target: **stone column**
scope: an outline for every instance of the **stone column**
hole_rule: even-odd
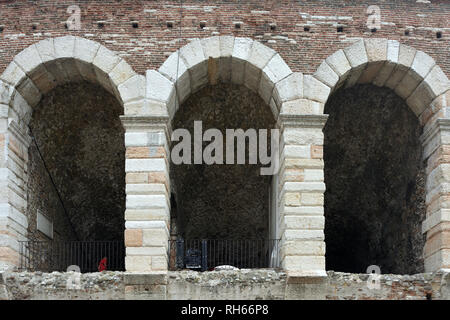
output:
[[[325,277],[324,207],[323,209],[325,187],[323,170],[324,166],[323,159],[323,134],[322,130],[328,115],[293,115],[281,113],[278,119],[278,124],[281,131],[280,144],[280,167],[278,191],[279,207],[279,233],[281,237],[281,248],[280,257],[282,266],[290,278],[319,277]]]
[[[170,129],[167,124],[169,117],[147,116],[122,116],[121,119],[125,129],[126,163],[125,167],[126,173],[126,187],[125,236],[126,255],[125,264],[126,271],[146,273],[148,272],[167,271],[168,267],[168,249],[170,210],[169,164],[168,160],[169,148],[168,142]]]
[[[427,163],[426,200],[426,218],[422,225],[422,232],[426,234],[426,242],[424,250],[425,272],[432,272],[441,269],[446,269],[450,268],[450,118],[439,118],[431,121],[429,125],[425,126],[424,133],[422,139],[424,150],[423,156]]]
[[[28,157],[28,149],[30,142],[29,136],[17,125],[16,121],[12,120],[8,125],[8,105],[0,105],[1,112],[0,123],[0,270],[2,270],[18,267],[20,263],[20,246],[19,241],[23,241],[27,240],[27,236],[28,220],[26,214],[26,201],[27,197],[26,192]]]

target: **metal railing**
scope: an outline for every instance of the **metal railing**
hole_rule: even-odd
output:
[[[186,269],[197,269],[203,271],[212,270],[218,266],[225,265],[230,265],[239,268],[275,268],[279,267],[279,246],[280,240],[276,239],[236,240],[200,239],[188,240],[179,239],[175,240],[169,240],[169,270]]]
[[[67,270],[68,267],[74,265],[79,267],[82,273],[89,272],[98,272],[99,264],[106,257],[106,270],[120,271],[124,271],[125,249],[123,241],[20,241],[20,270],[49,272],[58,271],[62,272]]]

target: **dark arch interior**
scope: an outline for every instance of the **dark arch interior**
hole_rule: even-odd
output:
[[[119,116],[123,113],[123,109],[115,97],[96,84],[81,82],[59,86],[43,97],[40,103],[34,109],[30,125],[31,130],[37,142],[37,147],[32,140],[29,148],[28,213],[30,223],[29,230],[29,239],[49,240],[36,230],[36,214],[38,210],[53,222],[54,232],[54,240],[64,240],[97,241],[116,240],[123,241],[125,200],[125,172],[124,167],[125,159],[124,132]]]
[[[425,177],[420,138],[422,130],[417,118],[401,98],[387,88],[381,88],[370,85],[360,85],[347,89],[340,89],[329,100],[325,107],[325,113],[330,114],[324,130],[325,191],[325,214],[326,266],[328,270],[364,273],[369,265],[378,265],[383,273],[396,273],[407,274],[423,272],[423,263],[422,252],[424,244],[424,237],[421,231],[421,224],[425,216]]]
[[[260,175],[261,164],[248,165],[248,149],[246,149],[246,165],[228,165],[184,164],[176,165],[171,162],[172,208],[172,222],[171,233],[172,237],[181,237],[185,239],[269,239],[269,199],[271,176]],[[217,128],[222,132],[225,146],[225,129],[267,129],[274,128],[275,123],[271,110],[258,95],[244,87],[231,84],[221,84],[206,87],[191,96],[178,110],[173,121],[173,130],[180,128],[188,129],[193,138],[194,121],[201,120],[204,131],[210,128]],[[203,148],[210,143],[203,142]],[[177,143],[173,141],[172,148]]]

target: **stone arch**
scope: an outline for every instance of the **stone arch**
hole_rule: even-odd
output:
[[[144,110],[125,110],[126,114],[131,114],[167,116],[172,119],[179,106],[193,93],[199,90],[208,84],[215,84],[219,82],[229,82],[242,85],[259,94],[270,107],[276,119],[284,103],[289,102],[291,106],[293,100],[303,99],[303,74],[298,72],[292,72],[290,68],[276,51],[252,39],[229,36],[215,36],[209,38],[195,39],[169,56],[158,70],[148,70],[146,76],[146,90]],[[284,108],[289,108],[287,103]]]
[[[0,268],[18,265],[20,258],[20,250],[19,241],[28,240],[28,219],[26,211],[28,203],[27,192],[27,183],[29,176],[29,160],[28,149],[32,140],[28,126],[34,109],[39,103],[42,97],[56,87],[70,82],[85,81],[98,84],[115,96],[121,106],[125,107],[131,104],[143,103],[145,86],[145,77],[135,73],[130,65],[122,58],[99,43],[79,37],[70,36],[48,38],[31,45],[16,55],[0,77],[0,105],[1,113],[0,120],[1,126],[0,137],[4,140],[0,165],[2,189],[1,193],[5,195],[0,203],[2,210],[2,216],[9,223],[0,226],[1,233],[6,233],[4,241],[0,243]]]
[[[450,244],[448,240],[450,220],[447,212],[448,202],[446,187],[450,181],[448,177],[448,166],[446,157],[448,128],[449,122],[448,103],[450,96],[450,82],[446,75],[430,56],[423,52],[402,44],[395,40],[379,39],[364,39],[356,42],[350,46],[336,52],[324,60],[312,77],[305,84],[305,95],[310,99],[325,104],[332,93],[343,87],[347,88],[357,84],[372,84],[376,86],[389,88],[402,98],[417,117],[424,130],[420,139],[423,150],[422,159],[426,164],[426,178],[425,193],[426,217],[422,224],[422,231],[426,236],[426,241],[423,253],[424,257],[425,271],[434,271],[440,268],[447,268],[450,264]]]
[[[425,112],[429,106],[441,105],[443,97],[450,88],[450,81],[432,57],[421,51],[400,43],[396,40],[378,39],[364,39],[356,42],[350,46],[337,51],[324,60],[310,79],[310,83],[305,84],[305,88],[310,86],[308,98],[325,104],[330,95],[341,87],[350,87],[358,83],[363,84],[370,83],[380,87],[387,87],[395,91],[397,95],[404,99],[413,112],[425,122],[434,111]]]
[[[304,82],[310,77],[298,72],[293,72],[276,51],[252,39],[229,36],[219,36],[203,39],[195,39],[169,56],[158,70],[147,70],[145,100],[143,105],[125,107],[125,115],[122,119],[125,129],[127,156],[126,160],[127,196],[125,243],[127,248],[126,259],[126,271],[151,271],[168,270],[167,244],[169,239],[171,204],[170,200],[169,155],[169,143],[171,135],[171,122],[178,108],[189,96],[208,84],[221,82],[242,85],[259,94],[263,101],[270,106],[281,133],[280,142],[281,148],[279,156],[280,170],[273,181],[277,236],[282,240],[279,249],[279,263],[294,276],[325,276],[323,224],[323,213],[320,207],[324,190],[323,177],[319,171],[322,167],[321,154],[322,134],[321,130],[326,118],[323,114],[323,103],[308,99],[304,90]],[[312,227],[311,237],[304,237],[303,234],[310,233]],[[136,150],[146,151],[138,156]]]
[[[38,104],[43,94],[47,93],[57,86],[69,82],[83,80],[99,84],[115,96],[123,106],[143,99],[145,77],[135,73],[129,64],[123,59],[99,43],[94,41],[74,36],[65,36],[56,38],[49,38],[31,45],[16,55],[0,77],[2,90],[1,103],[10,106],[9,117],[19,123],[24,119],[26,124],[31,116],[32,108]]]

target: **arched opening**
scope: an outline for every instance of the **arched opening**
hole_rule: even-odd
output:
[[[235,154],[234,164],[226,164],[226,151],[223,152],[223,164],[194,164],[194,148],[192,148],[192,164],[175,164],[171,161],[170,170],[172,193],[171,234],[173,239],[182,238],[186,241],[186,249],[197,248],[193,240],[207,240],[208,269],[225,264],[240,267],[269,267],[270,257],[267,252],[271,249],[268,240],[274,237],[270,230],[271,198],[271,186],[272,176],[260,174],[261,163],[249,164],[249,138],[246,139],[245,164],[237,164],[237,142],[234,146]],[[271,110],[259,96],[242,85],[228,83],[207,86],[190,96],[180,107],[173,120],[172,129],[185,128],[194,138],[194,121],[202,121],[203,132],[212,128],[219,129],[223,136],[223,146],[226,147],[226,129],[255,129],[257,134],[259,129],[265,129],[269,132],[267,141],[258,140],[258,143],[267,143],[270,155],[270,129],[275,128],[275,121]],[[211,142],[203,141],[203,150]],[[177,143],[172,141],[172,149]]]
[[[13,152],[9,153],[9,159],[16,164],[13,169],[14,179],[7,185],[13,192],[8,201],[17,211],[14,215],[19,218],[19,234],[16,240],[22,240],[13,247],[18,253],[18,264],[22,269],[49,271],[65,271],[70,265],[84,273],[101,270],[124,270],[124,264],[125,158],[124,131],[120,118],[129,103],[143,100],[143,76],[136,75],[125,61],[98,43],[78,37],[68,36],[46,39],[30,46],[17,55],[1,76],[2,100],[9,105],[8,118],[9,147]]]
[[[29,240],[35,240],[76,241],[123,241],[125,200],[125,174],[124,167],[125,159],[124,132],[119,117],[123,113],[123,109],[115,97],[98,85],[85,82],[78,82],[59,86],[46,94],[34,109],[29,125],[33,139],[29,148],[29,173],[27,186],[28,194],[27,215],[32,218],[29,222]],[[53,237],[44,234],[37,229],[37,213],[46,217],[53,224]]]
[[[324,131],[324,171],[326,187],[324,207],[325,213],[326,265],[328,270],[364,273],[369,265],[378,265],[383,273],[393,273],[408,274],[423,272],[423,248],[426,240],[422,232],[422,223],[425,218],[425,165],[422,159],[422,146],[420,140],[422,128],[417,117],[400,97],[391,90],[366,84],[339,90],[332,95],[325,106],[325,113],[329,115]]]

